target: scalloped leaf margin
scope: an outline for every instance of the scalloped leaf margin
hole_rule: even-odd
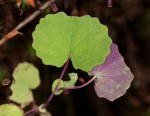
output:
[[[15,80],[15,83],[10,86],[12,87],[10,87],[13,93],[12,92],[12,96],[10,96],[10,100],[11,99],[19,103],[21,103],[21,106],[24,107],[29,104],[29,103],[33,101],[33,95],[31,90],[37,88],[40,84],[40,78],[38,69],[32,64],[27,62],[22,62],[24,63],[19,63],[18,65],[13,72],[13,76]]]
[[[91,70],[94,66],[105,63],[104,62],[106,57],[110,52],[110,46],[112,42],[108,35],[108,31],[107,27],[101,24],[97,18],[92,18],[91,16],[87,15],[81,17],[73,16],[67,16],[64,12],[60,12],[56,14],[50,14],[40,20],[40,23],[37,25],[35,30],[32,35],[33,35],[33,47],[36,51],[36,55],[42,59],[43,63],[47,65],[51,65],[59,67],[63,66],[66,61],[70,56],[70,58],[75,69],[80,69],[87,72]]]
[[[24,113],[22,109],[17,106],[13,104],[2,104],[4,105],[0,105],[0,116],[23,116]]]

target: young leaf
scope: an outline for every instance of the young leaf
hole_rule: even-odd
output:
[[[2,104],[4,105],[0,105],[0,116],[23,116],[23,114],[24,114],[22,109],[21,109],[17,106],[13,104]]]
[[[19,10],[20,8],[20,6],[22,2],[22,0],[17,0],[17,5]]]
[[[36,51],[37,56],[41,58],[44,64],[52,65],[54,66],[61,67],[67,60],[69,56],[71,60],[75,69],[80,69],[84,71],[89,71],[95,66],[101,64],[105,61],[106,56],[109,54],[110,50],[111,40],[108,35],[108,31],[107,27],[101,24],[97,18],[93,18],[87,15],[85,16],[80,17],[72,16],[68,16],[64,13],[62,12],[58,12],[60,13],[47,15],[46,17],[41,19],[40,22],[33,33],[33,47]]]
[[[104,64],[97,66],[91,71],[90,72],[90,73],[88,74],[97,76],[97,78],[95,80],[95,90],[96,92],[99,97],[103,97],[111,101],[113,101],[121,96],[125,94],[126,91],[129,87],[134,77],[130,70],[125,63],[122,56],[120,54],[117,45],[113,44],[111,46],[111,53],[108,55]]]
[[[78,75],[75,73],[71,73],[69,74],[70,80],[69,81],[65,81],[58,79],[55,80],[52,85],[52,92],[56,95],[60,95],[63,91],[64,90],[59,90],[60,89],[65,88],[74,87],[76,82],[78,79]],[[56,87],[58,83],[59,83],[58,89],[59,91],[55,91]],[[59,81],[60,81],[61,82],[59,82]]]
[[[70,80],[68,81],[64,81],[64,88],[74,87],[77,80],[78,80],[78,76],[77,73],[71,73],[69,74]]]
[[[30,6],[34,8],[35,8],[35,1],[33,0],[26,0],[25,3]]]
[[[64,90],[60,90],[59,89],[64,88],[64,84],[63,80],[57,79],[53,82],[52,87],[52,92],[56,95],[60,95],[63,91]],[[57,84],[58,86],[58,88],[57,88],[56,90]],[[58,89],[58,91],[56,91],[57,89]],[[59,83],[59,86],[58,84]]]
[[[44,104],[42,104],[38,107],[40,114],[40,116],[51,116],[51,114],[45,109],[47,108],[43,108]]]
[[[22,107],[26,106],[27,105],[32,101],[33,101],[33,95],[31,91],[31,89],[34,89],[38,87],[40,83],[39,72],[37,68],[33,65],[29,63],[25,62],[24,63],[20,63],[15,69],[13,73],[13,76],[15,80],[15,84],[12,84],[11,89],[13,93],[12,92],[12,96],[10,96],[10,100],[11,99],[18,102],[19,103],[21,103]]]

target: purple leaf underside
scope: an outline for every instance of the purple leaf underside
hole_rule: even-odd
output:
[[[88,74],[93,75],[98,77],[94,80],[95,84],[94,86],[97,96],[105,98],[111,101],[113,101],[126,93],[126,90],[129,88],[134,77],[130,70],[125,63],[123,58],[119,52],[118,48],[116,44],[112,43],[111,48],[111,52],[107,57],[104,64],[94,67],[94,69]]]

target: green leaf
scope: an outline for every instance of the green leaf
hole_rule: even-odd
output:
[[[38,108],[40,113],[46,113],[46,108],[44,108],[44,104],[41,104]]]
[[[78,76],[77,73],[69,73],[70,80],[68,81],[64,81],[64,88],[74,87],[77,80],[78,80]]]
[[[64,90],[59,90],[59,89],[64,88],[64,84],[63,80],[57,79],[53,82],[52,87],[52,92],[56,95],[60,95],[63,91]],[[58,91],[55,91],[56,88],[58,83],[59,83],[58,88]]]
[[[18,102],[19,103],[21,103],[22,107],[24,107],[30,103],[32,100],[33,102],[33,95],[31,89],[34,89],[38,87],[40,83],[39,72],[37,68],[33,65],[29,63],[25,62],[24,63],[20,63],[15,69],[13,73],[13,77],[15,78],[15,84],[12,84],[11,89],[13,93],[11,97],[10,95],[10,99],[11,99]]]
[[[77,80],[78,80],[78,76],[77,73],[69,73],[70,80],[69,81],[65,81],[58,79],[55,80],[52,85],[52,92],[56,95],[60,95],[63,91],[63,90],[59,90],[59,89],[65,88],[74,87]],[[55,89],[58,83],[59,83],[58,88],[58,89],[59,91],[55,91]]]
[[[84,71],[89,71],[95,66],[104,63],[106,57],[110,52],[111,39],[110,39],[108,35],[108,31],[107,27],[101,24],[97,18],[93,18],[87,15],[80,17],[72,16],[68,16],[64,13],[62,12],[58,12],[60,13],[47,15],[46,17],[41,19],[40,22],[33,33],[33,47],[36,51],[37,56],[41,58],[44,64],[52,65],[54,66],[61,67],[67,60],[70,56],[70,58],[75,69],[80,69]]]
[[[43,107],[44,105],[45,104],[41,104],[38,108],[40,113],[40,116],[51,116],[51,114],[46,110],[47,109]]]
[[[17,106],[13,104],[2,104],[4,105],[0,105],[0,116],[23,116],[23,114],[24,114],[22,109],[21,109]]]

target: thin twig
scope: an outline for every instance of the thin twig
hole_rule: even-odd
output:
[[[39,111],[38,110],[38,108],[32,108],[32,109],[28,111],[23,115],[25,116],[33,112]]]
[[[69,90],[74,89],[79,89],[84,87],[88,85],[93,81],[96,79],[97,75],[96,75],[87,82],[81,85],[73,87],[65,88],[63,89],[68,90],[71,89]]]
[[[35,99],[33,99],[32,104],[32,109],[27,111],[28,112],[25,112],[24,116],[25,116],[33,112],[39,112],[38,106],[36,104]]]
[[[49,104],[54,96],[54,93],[58,91],[59,90],[58,86],[59,86],[60,81],[57,83],[59,84],[57,84],[55,89],[54,92],[52,92],[47,101],[45,104],[44,108],[46,108]],[[60,80],[62,80],[63,77],[65,73],[69,63],[70,59],[71,58],[69,58],[66,63],[60,76],[59,79]]]
[[[13,30],[19,30],[23,27],[30,22],[36,17],[40,14],[41,14],[41,11],[46,8],[47,8],[49,3],[52,2],[56,1],[55,0],[51,1],[53,0],[50,0],[46,2],[38,9],[40,10],[37,10],[34,12],[23,21],[16,26]]]
[[[52,2],[56,1],[54,0],[49,0],[43,4],[39,9],[34,12],[20,23],[15,27],[12,31],[18,31],[19,30],[29,23],[40,14],[41,14],[41,12],[42,10],[47,8],[49,3]],[[0,41],[1,44],[0,45],[4,44],[6,41],[5,39],[5,42],[2,38]],[[11,31],[10,31],[10,32],[11,32]]]

